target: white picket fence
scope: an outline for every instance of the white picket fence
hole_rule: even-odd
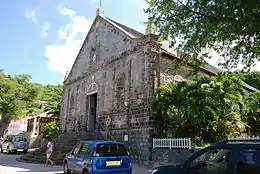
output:
[[[191,149],[192,147],[192,143],[191,138],[167,138],[169,139],[163,138],[153,138],[153,148],[171,148],[169,149],[176,148],[186,148]]]
[[[228,138],[228,140],[260,140],[260,136],[243,136],[239,137],[236,137]]]

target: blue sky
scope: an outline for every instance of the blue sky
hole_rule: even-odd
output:
[[[95,17],[97,9],[99,5],[99,0],[22,0],[18,1],[10,0],[4,0],[0,2],[0,24],[1,22],[0,43],[1,52],[0,61],[0,68],[4,69],[7,74],[28,74],[32,76],[32,81],[44,84],[59,84],[63,81],[66,71],[69,70],[75,59],[77,53],[85,36]],[[138,30],[144,32],[145,26],[141,23],[146,20],[146,16],[143,12],[143,8],[147,6],[144,0],[103,0],[102,4],[105,11],[105,16],[111,18]]]

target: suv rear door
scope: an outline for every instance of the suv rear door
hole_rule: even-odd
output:
[[[206,149],[199,152],[190,158],[187,164],[187,173],[192,174],[234,174],[232,159],[234,158],[234,153],[232,149],[225,147],[209,147],[211,148],[206,148]]]
[[[106,169],[123,168],[127,168],[129,167],[131,163],[131,159],[127,150],[124,146],[123,144],[111,144],[113,143],[109,144],[103,143],[105,144],[99,143],[101,144],[97,144],[95,149],[94,150],[93,154],[97,170],[98,169]]]
[[[14,140],[14,146],[18,149],[27,149],[28,147],[27,148],[28,143],[27,145],[27,139],[23,137],[16,137]]]
[[[236,169],[236,174],[245,174],[243,173],[250,174],[259,174],[260,168],[260,150],[259,145],[256,145],[255,147],[249,147],[239,149],[238,152],[237,162]],[[256,146],[258,146],[257,148]]]

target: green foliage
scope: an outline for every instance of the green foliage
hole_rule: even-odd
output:
[[[22,116],[26,114],[25,110],[27,106],[32,104],[37,98],[38,96],[39,88],[32,83],[30,83],[31,76],[27,75],[17,75],[13,76],[7,75],[2,71],[1,70],[0,91],[0,114],[2,115],[2,119],[6,121],[13,119],[19,116]]]
[[[258,92],[248,94],[245,98],[246,104],[246,106],[244,110],[246,120],[251,128],[251,132],[256,135],[258,135],[260,132],[260,93]]]
[[[59,129],[58,124],[58,123],[54,121],[54,122],[49,123],[45,125],[44,130],[44,135],[48,137],[57,137]]]
[[[245,126],[242,121],[242,114],[244,106],[243,97],[244,91],[239,79],[233,76],[227,76],[226,73],[219,73],[214,77],[204,77],[193,83],[183,82],[178,83],[172,82],[163,87],[156,89],[154,106],[157,116],[157,128],[159,136],[168,137],[193,137],[197,136],[202,137],[204,143],[210,143],[231,136],[235,136],[242,133],[245,129]]]
[[[46,86],[42,86],[42,95],[40,96],[40,100],[50,102],[60,102],[61,100],[61,96],[63,87],[60,85],[44,85]]]
[[[253,72],[248,72],[236,71],[234,72],[233,73],[233,74],[242,80],[246,83],[259,90],[260,90],[260,72],[255,71]]]
[[[24,112],[23,116],[34,116],[38,114],[43,113],[43,109],[42,111],[41,106],[38,100],[36,99],[35,101],[28,103],[27,104],[24,110]]]
[[[51,117],[59,118],[60,114],[61,104],[60,102],[51,102],[49,103],[48,103],[46,107],[44,109],[45,112],[49,112],[47,113],[53,116]]]
[[[5,74],[1,68],[0,70],[0,115],[2,119],[0,121],[0,136],[3,135],[4,131],[12,119],[16,119],[20,117],[37,115],[49,109],[49,113],[55,117],[59,117],[60,106],[62,87],[61,85],[47,85],[43,86],[40,84],[30,82],[31,78],[29,75],[21,74],[23,75],[16,75],[12,76]],[[41,100],[47,101],[49,103],[47,107],[43,110],[40,103]]]
[[[60,85],[45,85],[47,86],[42,86],[42,94],[40,98],[43,101],[47,101],[48,103],[46,107],[44,108],[44,112],[48,112],[51,116],[55,118],[59,118],[60,114],[61,104],[61,99],[63,87]]]
[[[46,85],[44,86],[40,84],[30,82],[31,78],[29,75],[16,75],[12,76],[5,74],[3,70],[0,69],[0,113],[3,119],[8,120],[13,119],[19,117],[30,115],[34,115],[42,113],[43,111],[39,102],[39,101],[43,100],[50,103],[48,108],[53,111],[54,116],[58,112],[57,109],[59,109],[60,105],[62,89],[62,85]]]
[[[179,41],[178,45],[176,45],[179,51],[183,53],[181,60],[185,63],[189,62],[197,67],[204,62],[205,58],[209,57],[208,53],[212,50],[214,50],[222,56],[223,60],[222,65],[228,68],[234,68],[241,62],[247,70],[255,64],[260,56],[260,39],[259,35],[260,31],[260,7],[258,1],[244,1],[230,0],[226,1],[210,0],[212,1],[204,0],[185,1],[183,0],[146,0],[150,6],[145,11],[149,16],[149,21],[154,23],[158,31],[159,35],[165,39],[169,36]],[[176,43],[174,40],[172,44]]]

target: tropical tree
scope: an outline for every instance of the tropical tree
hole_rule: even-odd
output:
[[[41,91],[42,89],[41,94],[41,95],[39,99],[43,101],[52,102],[60,102],[61,100],[62,89],[63,89],[62,85],[43,85]]]
[[[17,118],[17,117],[26,115],[26,106],[30,105],[33,102],[37,99],[38,95],[39,88],[30,82],[30,78],[32,78],[28,75],[17,75],[13,76],[7,75],[2,71],[0,73],[0,106],[0,113],[1,117],[0,124],[0,136],[4,135],[4,131],[8,125],[10,121],[11,120]]]
[[[234,71],[232,74],[236,76],[242,80],[246,83],[259,90],[260,90],[260,72],[256,71],[248,72],[238,71]]]
[[[244,105],[242,96],[244,92],[240,80],[233,76],[228,76],[224,73],[219,73],[214,77],[204,77],[193,83],[185,82],[172,82],[163,87],[156,89],[155,94],[155,101],[154,106],[156,114],[158,135],[166,137],[193,137],[198,136],[202,137],[205,142],[213,142],[219,139],[225,138],[229,136],[234,136],[240,134],[245,130],[245,126],[242,120],[242,113]]]
[[[49,114],[53,117],[55,118],[59,118],[60,114],[61,104],[61,102],[50,102],[52,103],[48,103],[46,107],[44,109],[45,112],[49,112],[47,113]]]
[[[197,67],[207,58],[209,58],[209,52],[213,50],[220,54],[223,59],[220,63],[222,65],[226,68],[235,68],[241,62],[245,69],[250,69],[256,62],[260,60],[260,39],[259,35],[260,31],[260,7],[258,1],[230,0],[226,1],[212,0],[192,0],[147,0],[149,7],[145,10],[149,17],[149,21],[154,23],[159,34],[162,38],[167,39],[169,36],[174,39],[172,44],[174,44],[178,41],[177,49],[182,53],[182,61],[195,65]]]
[[[251,133],[253,134],[257,134],[257,136],[260,132],[260,94],[259,92],[255,92],[253,93],[249,93],[245,98],[246,108],[245,106],[244,112],[246,120],[251,128]]]

